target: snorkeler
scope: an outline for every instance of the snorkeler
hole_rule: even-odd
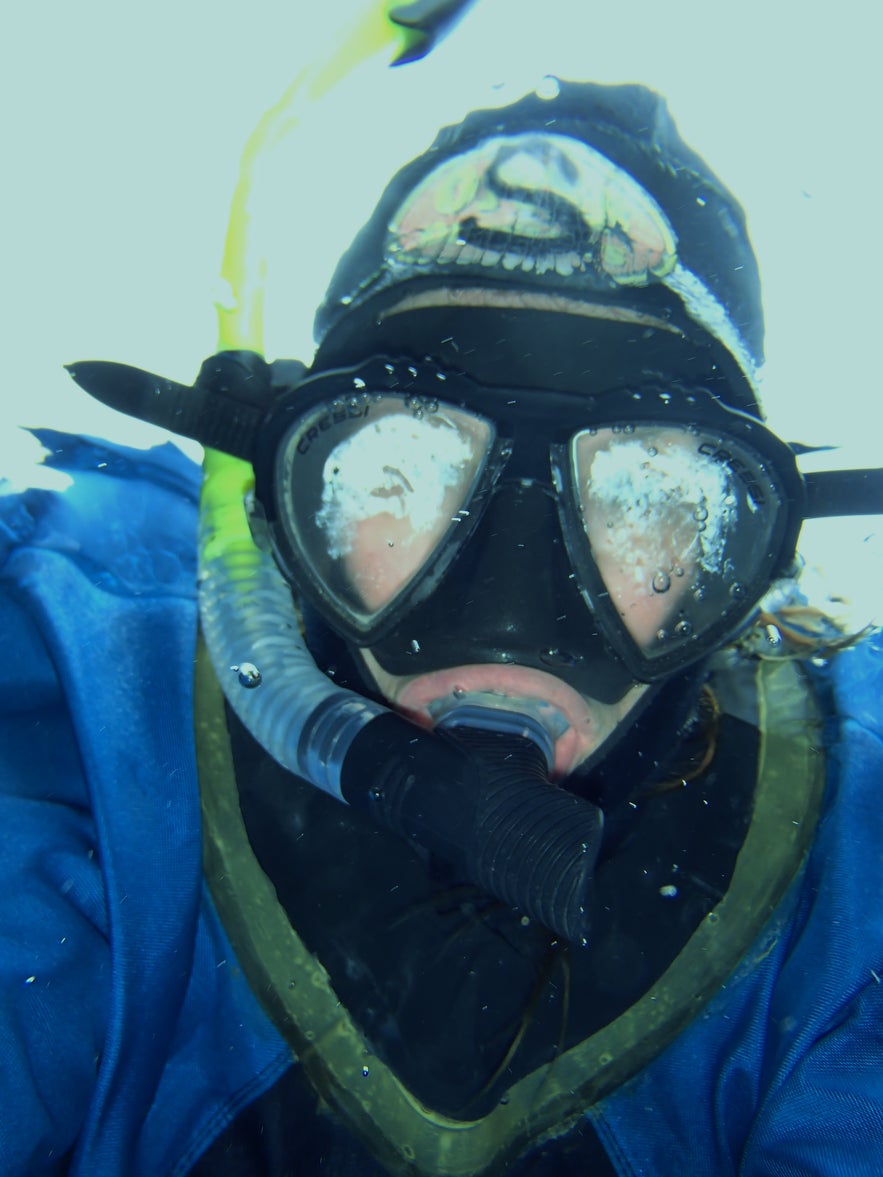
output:
[[[801,474],[795,451],[763,425],[756,387],[764,335],[757,268],[739,204],[679,136],[661,99],[642,87],[562,83],[452,124],[393,177],[336,271],[317,316],[313,361],[266,361],[257,335],[230,326],[191,388],[117,363],[72,364],[74,379],[108,404],[202,442],[208,449],[197,522],[198,473],[175,451],[138,455],[42,431],[50,462],[77,473],[70,491],[4,501],[3,609],[18,689],[6,694],[6,824],[18,833],[7,860],[4,968],[19,984],[6,1015],[9,1131],[0,1151],[7,1173],[347,1174],[878,1173],[883,1162],[881,815],[874,790],[883,767],[880,634],[852,642],[805,608],[794,578],[800,524],[813,515],[881,510],[879,471]]]

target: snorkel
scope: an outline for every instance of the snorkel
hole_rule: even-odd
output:
[[[214,449],[206,449],[201,503],[199,609],[206,646],[229,704],[255,739],[285,768],[454,864],[465,877],[570,941],[584,944],[588,934],[588,895],[603,825],[600,809],[548,782],[548,735],[524,717],[510,717],[518,736],[472,732],[467,747],[446,736],[428,733],[376,703],[334,684],[316,665],[304,641],[290,591],[271,556],[253,543],[245,506],[255,477],[249,463]],[[303,105],[319,97],[359,60],[396,49],[395,63],[413,60],[428,49],[444,22],[458,15],[463,3],[401,5],[386,15],[372,4],[330,61],[306,69],[261,121],[246,146],[232,207],[221,272],[232,297],[219,308],[219,352],[245,349],[259,379],[262,335],[263,260],[249,231],[248,203],[254,165],[265,145],[295,127]]]

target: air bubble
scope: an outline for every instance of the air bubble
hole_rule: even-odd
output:
[[[708,519],[709,511],[703,506],[698,506],[694,511],[693,516],[695,520],[702,522]]]
[[[657,447],[650,445],[652,446],[648,446],[646,452],[650,457],[654,457],[658,455],[658,451]]]
[[[696,602],[700,602],[705,599],[706,593],[704,586],[698,585],[693,588],[693,598]]]
[[[367,1078],[370,1074],[368,1066],[362,1066],[361,1073],[363,1077]]]
[[[660,594],[668,591],[671,585],[671,580],[669,575],[663,571],[658,571],[654,576],[652,580],[652,587],[653,591]]]
[[[676,578],[681,578],[685,575],[684,568],[679,565],[674,568],[674,574]]]
[[[660,642],[665,642],[668,638],[668,632],[664,628],[660,628],[656,633],[656,639]]]
[[[672,884],[668,884],[659,888],[659,894],[664,898],[676,898],[678,894],[678,888]]]
[[[780,631],[774,624],[767,624],[765,628],[765,633],[769,646],[776,648],[782,645],[783,639]]]
[[[454,686],[452,693],[455,698],[460,699],[464,698],[467,694],[466,689],[461,686]]]
[[[262,675],[257,666],[249,662],[246,662],[230,667],[231,671],[237,674],[239,682],[242,686],[248,689],[253,689],[259,686],[262,681]]]
[[[421,648],[419,641],[415,638],[416,639],[411,639],[409,648],[412,653],[417,654],[420,652]]]
[[[693,632],[693,627],[691,622],[685,618],[681,618],[674,627],[674,631],[677,636],[683,638],[691,636]]]
[[[626,424],[623,431],[627,434],[633,434],[635,431],[635,426],[632,424]]]
[[[389,375],[393,375],[395,370],[393,365],[387,362],[384,366],[385,370]]]
[[[366,386],[366,382],[362,378],[358,377],[353,377],[353,386],[357,389],[364,389]]]
[[[556,99],[560,93],[560,83],[558,79],[552,75],[546,75],[540,81],[536,87],[535,92],[538,97],[543,100],[548,101]]]
[[[740,600],[744,598],[745,594],[744,586],[740,582],[735,582],[730,586],[729,593],[733,600]]]

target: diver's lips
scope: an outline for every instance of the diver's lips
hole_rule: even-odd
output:
[[[599,745],[601,737],[589,706],[577,692],[553,676],[532,668],[514,665],[478,664],[447,669],[419,676],[406,683],[396,695],[395,706],[422,726],[432,727],[443,718],[445,713],[470,702],[470,696],[483,696],[477,701],[486,706],[487,695],[493,695],[495,706],[503,710],[518,712],[519,703],[546,727],[555,745],[553,774],[557,777],[563,777]]]

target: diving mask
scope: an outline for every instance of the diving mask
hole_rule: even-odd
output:
[[[704,389],[648,384],[615,388],[596,395],[486,386],[426,362],[374,358],[355,368],[312,376],[274,404],[257,444],[255,527],[268,538],[284,576],[347,642],[374,650],[386,670],[413,674],[422,631],[432,632],[435,594],[450,611],[448,587],[465,578],[470,549],[495,546],[496,579],[501,587],[511,578],[557,581],[558,620],[539,618],[527,587],[521,624],[508,645],[470,651],[467,660],[512,661],[545,666],[598,699],[610,691],[573,671],[600,634],[631,680],[653,683],[699,660],[736,630],[792,560],[804,506],[804,486],[791,450],[754,418],[725,406]],[[448,631],[477,627],[466,606],[463,618],[448,617]],[[523,656],[548,619],[546,647]]]

